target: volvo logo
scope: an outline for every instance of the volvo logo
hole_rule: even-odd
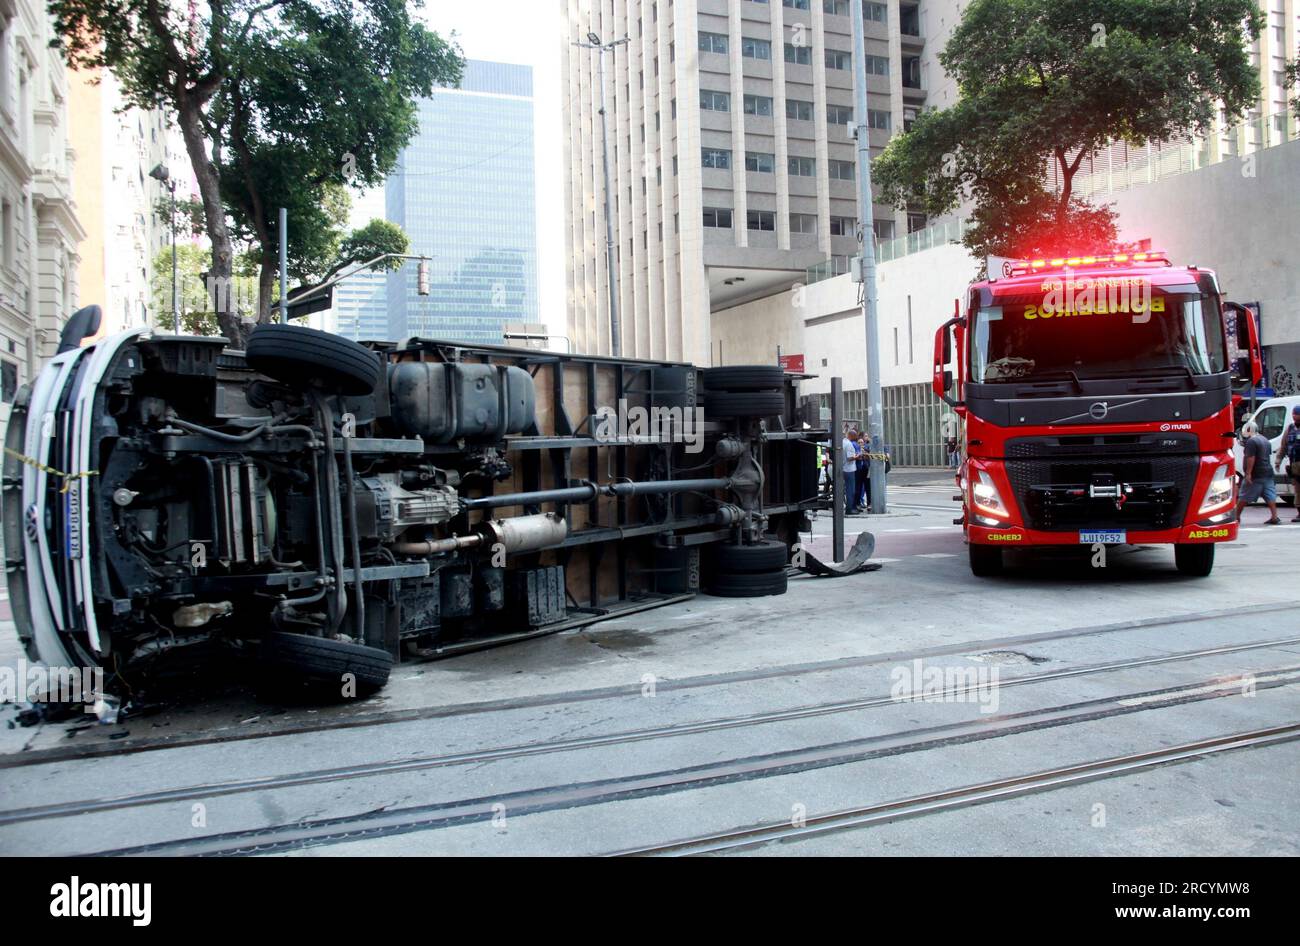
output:
[[[1109,410],[1107,402],[1095,402],[1089,407],[1088,412],[1091,417],[1097,420],[1103,420],[1107,415]]]

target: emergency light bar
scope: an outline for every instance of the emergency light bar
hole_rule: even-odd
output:
[[[1162,263],[1169,265],[1170,261],[1165,251],[1144,251],[1142,252],[1064,257],[1048,259],[1020,260],[1011,264],[1011,276],[1022,275],[1060,269],[1107,264],[1112,265],[1134,263]]]

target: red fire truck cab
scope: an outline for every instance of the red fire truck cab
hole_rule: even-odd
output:
[[[1262,365],[1255,321],[1241,305],[1222,302],[1214,272],[1196,266],[1172,266],[1164,254],[1151,252],[1022,261],[1010,268],[1011,276],[975,282],[936,336],[933,388],[965,422],[963,459],[957,477],[972,571],[982,577],[1000,572],[1006,549],[1053,545],[1173,544],[1177,568],[1187,575],[1208,576],[1213,566],[1215,543],[1236,539],[1233,406],[1241,388],[1259,383]]]

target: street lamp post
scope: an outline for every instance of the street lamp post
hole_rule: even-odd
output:
[[[169,169],[164,164],[159,164],[150,171],[150,176],[157,180],[169,189],[170,197],[170,213],[169,217],[171,237],[172,263],[172,304],[173,326],[174,333],[179,335],[181,330],[180,325],[179,299],[178,292],[178,268],[176,226],[176,204],[175,181],[170,178]]]
[[[598,80],[600,88],[600,113],[602,126],[602,146],[604,189],[604,206],[606,230],[607,276],[609,295],[611,354],[616,357],[621,356],[621,331],[618,302],[619,293],[615,259],[608,142],[609,138],[604,75],[604,53],[629,42],[629,36],[603,44],[596,32],[588,32],[586,43],[578,42],[573,44],[584,48],[596,50],[598,55]]]

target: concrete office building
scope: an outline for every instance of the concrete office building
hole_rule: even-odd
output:
[[[504,324],[537,321],[537,301],[532,70],[527,66],[469,60],[458,89],[438,89],[419,105],[419,130],[386,183],[386,218],[402,227],[410,238],[410,253],[431,256],[430,295],[418,295],[416,264],[412,262],[386,277],[387,338],[398,340],[413,335],[474,343],[501,344]]]
[[[622,351],[629,356],[719,361],[710,333],[710,313],[783,290],[805,279],[809,266],[842,273],[857,250],[856,150],[848,131],[853,109],[852,43],[849,0],[566,0],[564,72],[569,331],[576,351],[610,352],[597,53],[576,45],[591,32],[607,42],[628,35],[629,43],[604,56]],[[870,147],[877,154],[926,101],[922,71],[921,4],[910,0],[865,1]],[[874,208],[876,237],[887,239],[925,226],[924,218],[878,203]]]

